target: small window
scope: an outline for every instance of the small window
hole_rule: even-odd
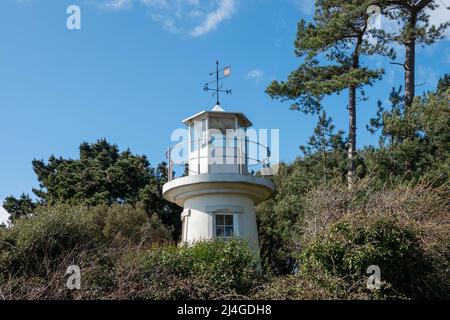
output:
[[[229,239],[233,238],[235,234],[234,225],[234,216],[231,214],[217,214],[215,217],[215,228],[216,226],[215,234],[216,238],[225,239]]]

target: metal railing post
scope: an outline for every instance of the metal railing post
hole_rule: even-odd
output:
[[[238,139],[239,143],[236,144],[239,146],[238,152],[239,152],[238,158],[238,162],[239,174],[242,174],[242,144],[242,139],[239,139],[239,136]]]
[[[198,152],[198,160],[197,158],[198,164],[198,174],[200,174],[200,148],[201,138],[198,138],[198,146],[197,144]]]
[[[246,174],[248,174],[248,137],[246,134],[245,139],[245,161],[244,163]]]
[[[172,179],[172,171],[171,154],[171,148],[169,148],[168,151],[168,174],[167,172],[168,176],[168,181],[171,181]]]

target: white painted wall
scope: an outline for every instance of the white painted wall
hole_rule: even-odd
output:
[[[0,224],[4,223],[7,224],[9,217],[9,213],[0,205]],[[0,204],[3,203],[3,201],[1,201]]]
[[[205,195],[195,196],[185,200],[184,206],[185,210],[189,209],[189,215],[185,217],[187,224],[184,228],[185,234],[182,242],[191,243],[198,240],[206,240],[213,239],[215,235],[214,220],[214,212],[218,213],[224,209],[234,213],[236,221],[235,227],[236,235],[237,236],[248,241],[251,246],[259,251],[259,247],[254,201],[249,197],[236,194],[207,194]]]

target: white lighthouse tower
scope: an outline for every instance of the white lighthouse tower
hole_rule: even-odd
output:
[[[169,162],[169,180],[163,187],[163,195],[166,200],[175,203],[184,208],[181,215],[182,225],[182,243],[190,244],[196,241],[219,238],[224,240],[236,237],[248,240],[249,244],[255,249],[259,249],[259,245],[255,212],[255,205],[273,196],[274,187],[271,181],[261,176],[254,175],[250,171],[259,170],[253,166],[262,165],[266,166],[269,154],[268,148],[247,137],[247,130],[252,124],[243,113],[235,112],[226,112],[217,104],[212,111],[202,111],[182,121],[188,128],[188,139],[170,148],[167,155]],[[251,150],[258,150],[258,157],[252,155]],[[184,175],[178,175],[184,171]]]

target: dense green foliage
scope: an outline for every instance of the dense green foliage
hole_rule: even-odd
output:
[[[419,299],[450,298],[450,268],[449,155],[449,99],[448,76],[439,81],[438,90],[416,98],[408,108],[398,103],[399,90],[391,95],[392,107],[381,111],[371,124],[374,131],[381,131],[380,146],[360,150],[357,169],[358,179],[350,191],[346,185],[346,152],[341,132],[335,133],[332,121],[323,112],[307,146],[301,147],[305,155],[291,164],[281,164],[278,173],[273,178],[276,188],[275,197],[257,206],[257,217],[261,249],[260,254],[263,276],[256,272],[258,262],[247,245],[236,240],[228,242],[201,242],[191,247],[176,247],[173,242],[173,225],[151,209],[153,204],[128,198],[97,202],[100,192],[92,197],[78,195],[79,204],[69,197],[54,199],[43,191],[39,205],[24,194],[17,202],[8,200],[15,215],[11,227],[0,229],[0,291],[5,298],[71,298],[207,299],[245,297],[268,299],[389,299],[396,298]],[[72,264],[80,265],[82,272],[82,290],[72,291],[65,288],[65,269]],[[375,264],[381,268],[382,289],[367,290],[367,267]],[[67,177],[63,169],[56,169],[54,176]],[[176,212],[172,218],[180,219]]]
[[[33,160],[32,165],[40,185],[40,189],[32,189],[38,200],[34,203],[29,196],[24,194],[18,199],[11,197],[5,199],[4,208],[12,214],[11,220],[32,213],[37,205],[51,205],[55,203],[83,204],[93,206],[101,204],[109,205],[116,204],[143,204],[148,214],[157,213],[164,223],[174,228],[176,237],[180,224],[180,220],[177,216],[181,208],[162,199],[162,186],[167,180],[167,169],[165,163],[161,163],[155,168],[151,167],[146,157],[132,154],[129,150],[119,152],[118,147],[102,139],[92,144],[82,143],[79,148],[79,159],[75,160],[51,156],[46,164],[43,160]]]
[[[138,244],[166,242],[170,239],[172,233],[163,226],[156,216],[148,217],[144,208],[127,205],[100,206],[89,208],[85,206],[76,206],[65,204],[39,207],[35,217],[16,221],[14,227],[0,229],[0,272],[11,274],[45,275],[53,265],[68,255],[75,256],[79,253],[88,250],[95,250],[102,246],[112,247],[121,245],[125,242]]]
[[[404,79],[405,95],[403,100],[406,106],[410,106],[415,96],[416,85],[415,78],[416,50],[416,46],[419,44],[423,46],[432,44],[444,37],[446,28],[450,25],[450,21],[435,25],[431,23],[430,12],[440,6],[445,6],[444,2],[437,0],[380,0],[373,3],[379,6],[384,16],[389,19],[398,24],[400,28],[384,28],[372,30],[378,39],[379,38],[386,42],[394,42],[404,47],[405,55],[404,59],[402,63],[396,62],[394,63],[403,67],[405,76]]]
[[[171,247],[164,247],[150,251],[142,257],[144,269],[149,271],[145,273],[144,278],[161,279],[169,275],[177,277],[185,278],[201,276],[203,281],[217,292],[225,292],[235,294],[246,294],[251,288],[255,281],[258,262],[254,254],[246,243],[236,240],[225,241],[216,240],[212,241],[199,242],[193,246]],[[188,296],[180,296],[176,298],[191,298]]]
[[[25,216],[33,213],[36,208],[37,204],[31,199],[29,195],[24,193],[17,199],[12,196],[7,197],[4,202],[3,206],[7,211],[10,215],[10,220],[14,220],[22,216]]]
[[[397,102],[402,100],[394,90],[391,94],[392,109],[386,110],[380,108],[377,119],[372,120],[373,127],[381,131],[381,144],[380,149],[368,148],[363,151],[366,167],[378,180],[379,184],[393,179],[398,181],[407,180],[417,181],[425,176],[430,178],[437,179],[439,183],[448,182],[450,171],[450,111],[449,106],[450,88],[443,89],[444,78],[440,83],[436,92],[431,92],[422,97],[417,97],[409,108],[405,108],[403,104]]]
[[[404,293],[409,297],[414,296],[413,290],[419,286],[415,282],[422,282],[431,271],[432,265],[424,254],[420,247],[419,231],[412,227],[400,225],[391,218],[385,218],[371,219],[364,216],[358,218],[366,220],[364,224],[356,223],[345,218],[329,226],[327,230],[313,239],[301,253],[299,259],[302,272],[309,273],[314,272],[318,267],[323,268],[332,275],[344,278],[351,283],[367,277],[366,272],[368,266],[377,265],[383,272],[383,280],[393,286],[397,292]],[[431,298],[434,292],[430,291]],[[354,215],[351,219],[355,219]]]
[[[247,245],[239,240],[200,242],[193,246],[176,247],[171,240],[171,234],[155,215],[150,219],[143,208],[121,205],[88,207],[82,206],[70,206],[65,204],[39,208],[36,217],[18,220],[12,228],[0,229],[0,291],[4,297],[33,299],[48,298],[131,298],[148,299],[215,298],[247,294],[257,279],[257,260],[253,252]],[[73,264],[80,265],[81,271],[82,290],[72,292],[65,287],[65,272],[67,267]]]
[[[379,148],[370,147],[360,150],[357,165],[357,177],[369,179],[365,192],[374,192],[389,186],[393,188],[404,183],[414,184],[426,179],[436,186],[448,184],[450,173],[450,150],[449,141],[450,115],[448,105],[450,89],[445,91],[441,89],[434,93],[429,93],[423,97],[417,98],[409,109],[398,116],[395,109],[383,111],[383,122],[381,126],[381,137],[395,137],[383,140]],[[258,219],[260,231],[261,253],[263,261],[271,272],[282,274],[291,272],[295,266],[287,248],[292,238],[292,226],[305,212],[306,195],[311,189],[323,184],[326,188],[329,184],[344,182],[346,171],[345,149],[338,147],[329,148],[324,157],[323,152],[318,150],[298,159],[290,165],[281,165],[278,173],[274,178],[277,192],[274,199],[258,206]],[[322,115],[315,133],[325,132],[320,129],[324,119]],[[328,180],[324,182],[324,160],[325,158]],[[314,142],[322,138],[320,137],[310,140]]]
[[[295,46],[295,52],[298,57],[304,58],[299,68],[291,73],[286,82],[273,81],[266,91],[273,98],[280,98],[284,100],[295,100],[290,109],[299,110],[307,113],[319,111],[322,107],[321,102],[324,96],[348,90],[348,98],[349,122],[347,145],[348,151],[348,167],[347,176],[349,187],[353,184],[355,177],[357,164],[356,145],[356,122],[357,90],[361,88],[361,93],[364,97],[363,86],[372,85],[376,80],[380,80],[384,72],[384,69],[370,69],[362,64],[362,57],[376,55],[387,56],[393,58],[395,54],[394,50],[387,47],[385,38],[376,36],[369,26],[370,21],[366,10],[374,2],[365,0],[342,1],[336,0],[317,0],[313,22],[309,23],[304,20],[299,21]]]
[[[266,253],[266,259],[273,263],[266,269],[275,271],[280,275],[259,294],[268,297],[272,294],[282,297],[292,289],[293,296],[284,298],[314,298],[316,294],[323,298],[441,298],[450,296],[449,268],[450,256],[450,213],[448,209],[448,201],[450,194],[448,186],[434,187],[430,182],[410,183],[394,186],[390,185],[377,191],[371,187],[372,179],[362,179],[351,192],[341,183],[334,183],[313,188],[296,199],[300,202],[296,214],[290,216],[290,223],[284,223],[284,217],[271,223],[271,228],[265,227],[267,210],[258,212],[262,226],[259,236],[266,241],[273,251]],[[367,268],[372,265],[380,266],[383,285],[382,290],[372,291],[366,289]],[[314,291],[308,293],[296,286],[314,286]],[[286,278],[291,280],[292,287],[288,289],[284,274],[292,274]],[[274,232],[278,241],[272,241]]]
[[[443,23],[438,26],[430,25],[430,18],[427,10],[435,10],[438,6],[437,1],[429,0],[398,1],[386,0],[375,1],[357,0],[347,1],[333,0],[316,0],[315,5],[315,12],[312,23],[302,20],[298,23],[295,53],[301,60],[300,66],[289,75],[286,81],[273,81],[265,90],[271,98],[293,101],[290,109],[312,114],[323,109],[322,100],[324,96],[348,90],[348,105],[341,105],[349,110],[349,121],[347,145],[348,167],[347,174],[348,184],[351,188],[358,171],[358,156],[356,146],[357,137],[356,118],[358,101],[367,100],[363,87],[381,79],[384,73],[384,69],[371,69],[363,64],[365,56],[386,56],[394,60],[397,52],[388,46],[392,42],[396,42],[405,47],[405,63],[397,63],[404,67],[405,81],[404,85],[405,93],[400,102],[408,107],[412,104],[415,93],[415,44],[431,44],[442,38],[450,22]],[[368,9],[374,5],[380,8],[386,18],[398,23],[398,32],[379,29],[372,25]],[[361,97],[356,97],[359,90]]]

